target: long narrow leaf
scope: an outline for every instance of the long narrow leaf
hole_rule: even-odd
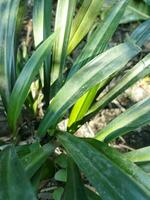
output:
[[[150,10],[149,6],[144,3],[143,0],[138,0],[140,1],[134,0],[130,0],[130,2],[123,17],[121,21],[121,23],[127,23],[140,20],[145,20],[150,18]]]
[[[119,92],[123,92],[122,91],[120,87],[124,86],[125,88],[123,89],[126,89],[126,86],[118,83],[117,85],[120,85],[118,86],[117,90],[111,90],[113,91],[109,93],[108,92],[108,97],[107,95],[101,98],[100,101],[95,104],[88,112],[85,117],[72,125],[70,129],[71,129],[80,125],[84,123],[92,117],[104,106],[116,97],[115,94],[117,95],[121,94]],[[150,20],[148,20],[143,23],[139,25],[131,35],[130,37],[127,37],[126,42],[129,40],[136,42],[134,43],[141,47],[143,45],[148,41],[150,40]],[[143,67],[143,73],[141,72],[138,76],[137,74],[137,78],[141,78],[149,73],[149,56],[148,56],[143,59],[144,63],[139,62],[136,67],[138,67],[137,72],[140,71]],[[128,74],[126,77],[126,79],[128,75],[129,81],[132,76],[135,69],[132,71],[131,77],[130,76],[128,72]],[[136,81],[139,79],[133,78],[131,81],[131,83],[134,83],[134,79]],[[121,82],[122,80],[124,85],[126,81],[122,79]],[[130,84],[130,81],[128,85],[127,83],[127,87],[131,85]],[[117,91],[118,90],[118,94]],[[136,72],[135,73],[136,75]],[[108,102],[105,102],[106,101]]]
[[[76,3],[76,0],[59,0],[57,6],[56,16],[55,27],[55,31],[59,30],[59,34],[54,44],[53,53],[52,63],[51,78],[51,83],[54,83],[57,78],[59,83],[62,84],[63,78],[64,67],[67,51],[68,44],[70,33],[72,22],[74,12]],[[61,86],[56,86],[59,87]]]
[[[103,1],[104,0],[84,0],[84,1],[77,14],[74,19],[72,27],[71,32],[68,49],[68,53],[69,55],[72,51],[80,42],[88,32],[92,26],[93,24],[93,23],[98,15],[102,5]]]
[[[70,71],[67,78],[68,79],[83,66],[93,58],[104,51],[106,48],[108,44],[108,43],[116,29],[127,5],[128,1],[127,0],[123,0],[114,4],[112,8],[110,10],[107,17],[106,17],[104,21],[100,23],[96,29],[92,34],[86,44],[77,58]]]
[[[21,161],[28,176],[30,179],[33,176],[46,160],[51,153],[53,152],[54,148],[51,144],[47,144],[42,147],[38,148],[37,150],[30,153],[25,156],[21,159]]]
[[[18,199],[26,200],[33,199],[31,200],[36,200],[36,198],[31,185],[19,160],[15,151],[14,147],[8,147],[0,153],[0,200],[20,200]]]
[[[15,132],[17,120],[19,116],[24,102],[29,91],[30,86],[35,77],[38,73],[40,67],[43,61],[49,52],[50,49],[53,43],[56,36],[56,34],[53,34],[42,44],[40,46],[34,53],[28,61],[24,67],[20,75],[17,80],[11,95],[10,100],[8,111],[8,120],[9,124],[13,131],[14,132]],[[17,102],[16,100],[17,98]]]
[[[122,79],[118,81],[114,87],[96,103],[91,107],[87,114],[86,118],[88,118],[99,111],[103,108],[110,102],[114,99],[124,91],[136,82],[141,79],[145,77],[145,76],[150,74],[150,54],[149,54],[146,56],[130,70],[124,75]]]
[[[134,150],[130,152],[128,152],[125,154],[126,158],[127,158],[133,162],[145,162],[150,161],[150,148],[149,146],[147,147],[142,148],[135,150]]]
[[[51,33],[51,20],[52,4],[52,0],[46,0],[42,1],[36,0],[34,1],[33,14],[33,28],[34,40],[35,46],[38,46],[41,42],[49,37]],[[41,81],[43,85],[44,89],[43,90],[46,103],[47,104],[49,103],[50,95],[50,65],[51,55],[49,51],[49,54],[45,60],[43,69],[42,67],[40,71],[40,73]]]
[[[98,56],[79,70],[71,79],[69,79],[57,94],[52,101],[39,127],[38,131],[38,135],[42,136],[45,135],[47,129],[55,127],[57,123],[63,115],[65,111],[73,105],[76,101],[77,100],[92,87],[108,78],[109,77],[114,73],[119,70],[122,69],[127,62],[141,50],[136,46],[130,43],[125,43],[113,48]]]
[[[111,122],[104,128],[99,132],[96,135],[96,139],[108,142],[114,139],[119,136],[123,135],[149,123],[150,121],[150,98],[147,98],[137,103],[126,111],[120,115]]]
[[[113,155],[108,156],[105,152],[110,149],[104,145],[100,143],[99,142],[100,150],[98,150],[91,145],[84,141],[72,135],[63,133],[65,134],[58,135],[58,139],[65,148],[68,153],[77,164],[80,169],[96,189],[97,191],[104,200],[124,200],[128,199],[129,200],[138,199],[145,200],[150,198],[150,193],[148,189],[147,182],[150,183],[150,179],[147,177],[144,181],[142,176],[146,176],[144,172],[138,168],[138,178],[134,175],[134,171],[131,173],[127,173],[127,172],[123,165],[118,165],[117,160],[116,162],[112,159]],[[119,157],[118,160],[122,160]],[[133,163],[132,170],[134,166]],[[145,185],[143,182],[145,181]],[[131,162],[130,165],[131,167]]]
[[[119,2],[114,5],[110,11],[109,15],[103,23],[99,25],[97,29],[90,38],[90,39],[85,47],[82,51],[77,60],[73,66],[72,69],[69,74],[69,78],[73,74],[81,67],[94,57],[99,54],[101,54],[108,44],[109,41],[117,27],[123,14],[128,2],[129,1],[125,0]],[[70,127],[75,121],[79,121],[85,114],[88,110],[97,92],[97,89],[101,87],[98,85],[91,89],[91,90],[78,100],[73,109],[69,118],[68,127]]]
[[[0,93],[3,100],[4,105],[7,111],[7,105],[9,101],[10,93],[11,90],[15,81],[15,75],[16,75],[14,59],[14,40],[16,23],[18,8],[19,10],[19,5],[20,1],[18,0],[10,1],[12,0],[4,1],[6,0],[1,0],[0,3],[0,16],[1,22],[0,41]]]

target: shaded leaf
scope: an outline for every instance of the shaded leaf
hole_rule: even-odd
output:
[[[88,199],[85,192],[83,182],[82,184],[80,173],[78,168],[72,159],[68,158],[67,176],[67,183],[66,183],[64,192],[63,197],[62,199],[65,200],[71,200],[69,199],[76,200],[88,200]]]
[[[67,173],[66,169],[61,169],[57,171],[54,177],[55,179],[55,180],[63,182],[66,182],[67,180]]]
[[[49,144],[47,144],[42,147],[38,148],[37,150],[33,151],[22,158],[21,161],[28,176],[30,179],[37,171],[48,158],[50,155],[54,150],[54,149],[53,145]]]
[[[14,44],[15,32],[17,17],[18,10],[19,8],[20,0],[16,0],[12,1],[11,0],[5,1],[6,0],[1,0],[0,3],[0,15],[1,23],[0,42],[0,93],[6,110],[7,110],[8,102],[9,102],[10,92],[15,81],[16,77],[16,73],[14,59]]]
[[[16,82],[11,95],[10,100],[8,111],[8,122],[14,133],[15,135],[17,120],[19,116],[28,93],[32,82],[37,74],[38,74],[39,68],[40,68],[42,63],[49,52],[52,45],[56,36],[56,34],[52,34],[47,40],[42,43],[39,47],[33,54],[24,67],[19,76]],[[17,98],[17,102],[16,100]]]
[[[8,147],[0,153],[0,200],[5,200],[3,199],[10,200],[20,200],[18,199],[26,200],[33,199],[31,200],[36,200],[36,198],[31,185],[19,160],[16,154],[14,147]]]
[[[63,133],[64,134],[58,135],[58,139],[65,148],[68,153],[76,163],[80,169],[96,189],[97,191],[104,200],[126,200],[141,199],[145,200],[150,198],[149,185],[150,181],[149,177],[146,176],[144,172],[137,168],[138,173],[132,170],[136,167],[130,163],[132,167],[128,173],[126,167],[121,163],[119,166],[118,160],[122,159],[116,156],[116,161],[113,159],[115,155],[108,153],[109,147],[102,143],[98,142],[99,150],[98,150],[90,144],[72,135]]]

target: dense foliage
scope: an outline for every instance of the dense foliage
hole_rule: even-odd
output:
[[[59,182],[53,192],[53,199],[76,200],[150,200],[150,146],[125,153],[120,152],[109,145],[115,139],[140,127],[150,123],[150,98],[148,97],[132,106],[113,120],[104,128],[96,133],[95,138],[80,138],[75,136],[76,131],[123,92],[139,80],[150,74],[150,54],[148,54],[128,70],[126,65],[142,51],[144,44],[150,40],[149,0],[139,1],[117,0],[113,1],[93,0],[58,0],[57,2],[49,0],[34,0],[32,14],[34,47],[29,50],[28,45],[20,43],[24,17],[28,9],[27,0],[0,0],[0,9],[1,26],[0,35],[0,93],[10,132],[10,141],[0,144],[0,200],[21,200],[37,199],[38,193],[44,183],[50,182],[55,179]],[[109,42],[120,23],[131,21],[143,20],[130,35],[125,38],[123,43],[110,47]],[[112,80],[120,75],[115,84],[109,91],[97,100],[97,96],[107,87]],[[84,46],[76,56],[73,54],[82,42]],[[24,136],[32,138],[30,142],[22,143]],[[61,127],[62,121],[68,119],[67,126]],[[95,190],[91,190],[90,183]],[[28,131],[29,135],[25,136]],[[55,19],[53,14],[55,11]]]

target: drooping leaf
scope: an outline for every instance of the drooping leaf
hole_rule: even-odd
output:
[[[140,51],[139,47],[136,46],[130,43],[123,43],[125,44],[118,45],[118,46],[111,49],[98,56],[79,70],[77,73],[68,80],[57,94],[53,99],[43,119],[40,124],[38,131],[38,135],[40,136],[44,136],[48,128],[52,128],[56,126],[57,123],[63,115],[65,111],[69,108],[85,93],[91,88],[97,84],[100,83],[105,80],[113,74],[124,67],[127,62]]]
[[[38,73],[40,67],[45,58],[49,52],[52,45],[56,36],[56,34],[52,34],[47,40],[42,43],[39,47],[33,54],[24,67],[19,76],[16,82],[11,95],[10,100],[8,111],[8,122],[15,135],[17,120],[20,114],[23,104],[24,103],[30,88],[31,84],[35,77]],[[16,100],[17,98],[17,102]]]
[[[150,98],[147,98],[137,103],[126,111],[120,115],[112,121],[104,128],[99,132],[96,135],[96,139],[99,140],[103,141],[108,142],[114,139],[119,136],[123,135],[138,128],[139,127],[144,126],[144,125],[149,123],[150,121]]]
[[[115,154],[111,154],[108,146],[99,142],[99,150],[98,150],[90,144],[70,134],[65,133],[58,135],[58,139],[65,148],[68,153],[76,163],[80,169],[96,189],[97,191],[104,200],[126,200],[141,199],[145,200],[150,198],[149,186],[150,180],[143,171],[138,168],[134,171],[135,166],[130,161],[130,168],[132,165],[132,170],[127,171],[127,165],[125,168],[121,161],[120,166],[118,160],[122,160],[124,158],[118,157],[116,158],[116,162],[114,158]],[[107,149],[110,152],[108,157]]]
[[[104,0],[84,0],[73,22],[69,43],[68,49],[68,53],[69,55],[72,51],[80,42],[89,31],[93,24],[95,20],[98,15],[102,5],[103,1]]]
[[[0,153],[0,200],[5,200],[3,199],[10,200],[20,200],[18,199],[26,200],[33,199],[31,200],[36,200],[36,198],[32,188],[31,184],[28,179],[22,166],[21,163],[18,158],[14,148],[15,147],[9,147],[7,148]]]
[[[66,183],[64,192],[63,197],[62,199],[65,200],[71,200],[69,199],[76,200],[88,200],[88,199],[85,192],[84,186],[82,182],[80,173],[78,168],[72,159],[68,158],[67,176],[67,181]]]
[[[64,154],[59,155],[55,160],[55,162],[58,166],[59,164],[59,167],[63,168],[67,168],[67,156]]]

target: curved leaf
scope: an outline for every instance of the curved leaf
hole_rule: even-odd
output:
[[[26,98],[30,88],[31,84],[35,77],[38,73],[42,63],[49,52],[50,49],[53,43],[56,36],[56,34],[52,34],[47,40],[42,43],[39,47],[33,54],[24,67],[19,76],[16,82],[11,95],[8,110],[8,122],[10,126],[14,133],[15,133],[16,125],[17,120],[19,116],[24,102]]]
[[[150,74],[150,54],[149,54],[146,56],[138,63],[123,76],[116,84],[111,90],[102,97],[101,96],[100,100],[93,105],[88,112],[85,118],[89,118],[95,114],[103,108],[110,102],[118,96],[124,91],[127,89],[136,82],[141,79],[145,77],[145,76]]]
[[[98,150],[91,145],[84,141],[72,135],[63,133],[65,134],[58,135],[58,139],[65,148],[68,153],[76,163],[80,169],[96,189],[97,191],[104,200],[131,200],[135,199],[148,200],[150,197],[150,193],[147,184],[150,183],[150,179],[147,177],[144,181],[143,176],[146,177],[145,173],[142,170],[138,169],[138,179],[135,174],[133,170],[132,173],[127,173],[126,169],[124,169],[124,165],[119,165],[118,162],[112,159],[111,156],[112,156],[109,151],[110,157],[106,152],[109,147],[99,142],[99,146],[100,150]],[[145,180],[145,185],[142,184]],[[119,157],[118,160],[122,160]],[[134,163],[132,168],[134,168]]]
[[[92,87],[99,83],[100,83],[105,80],[117,71],[123,68],[128,61],[140,51],[139,47],[136,46],[130,43],[125,43],[113,48],[98,56],[79,70],[74,76],[68,80],[57,94],[53,99],[41,123],[40,124],[38,131],[38,135],[40,136],[44,136],[48,128],[52,128],[55,127],[58,121],[63,116],[64,112],[74,104],[77,100],[81,96],[86,92]]]
[[[36,200],[36,198],[31,185],[19,160],[16,154],[14,147],[8,147],[0,153],[0,200],[5,200],[3,199],[10,200],[20,200],[18,199],[26,200],[33,199],[31,200]]]
[[[112,121],[104,128],[99,132],[97,133],[95,139],[103,141],[108,142],[120,136],[136,129],[139,127],[144,126],[144,125],[149,123],[150,121],[150,98],[147,98],[137,103],[126,111],[120,115]]]
[[[4,105],[7,111],[8,101],[9,103],[10,92],[15,81],[16,71],[14,61],[14,44],[15,30],[17,18],[18,9],[19,9],[20,0],[16,0],[12,1],[11,0],[5,1],[6,0],[1,0],[0,3],[0,16],[1,22],[0,41],[0,92]]]
[[[47,159],[53,151],[54,149],[54,148],[51,144],[47,144],[42,147],[40,147],[34,151],[33,151],[22,158],[21,161],[28,176],[30,178],[34,175],[41,166]]]
[[[105,20],[98,25],[96,29],[92,34],[86,44],[77,58],[74,63],[69,72],[67,79],[68,79],[83,66],[93,58],[104,51],[106,48],[108,44],[108,43],[116,29],[127,5],[128,1],[127,0],[123,0],[114,4]]]
[[[123,14],[128,2],[127,0],[123,0],[125,1],[120,1],[115,4],[110,11],[109,15],[108,16],[104,21],[103,23],[98,26],[96,30],[90,38],[90,39],[87,44],[83,49],[77,60],[73,66],[72,65],[72,69],[69,74],[69,77],[73,75],[76,71],[90,60],[95,56],[103,52],[103,51],[106,47],[107,46],[109,41],[117,27]],[[69,118],[68,127],[70,127],[75,121],[79,121],[85,115],[89,108],[92,102],[96,95],[97,91],[100,86],[98,85],[93,88],[78,100],[76,104],[74,106],[71,113]]]

